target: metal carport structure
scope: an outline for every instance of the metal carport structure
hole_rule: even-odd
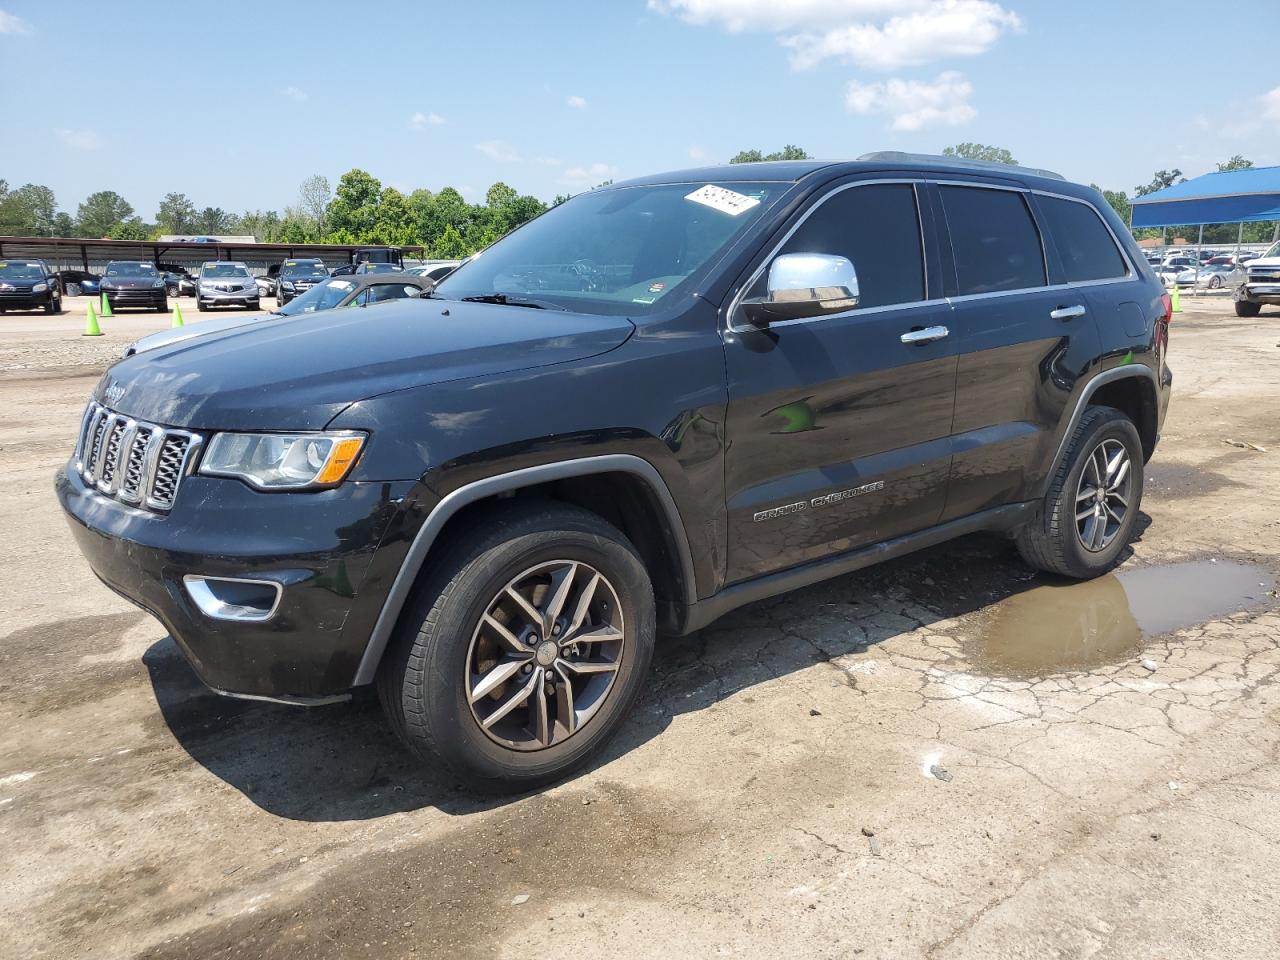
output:
[[[1204,224],[1240,223],[1241,236],[1245,222],[1277,221],[1276,233],[1280,235],[1280,165],[1210,173],[1134,199],[1131,208],[1131,228],[1200,225],[1202,241]]]

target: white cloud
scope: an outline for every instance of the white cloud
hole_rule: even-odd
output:
[[[1261,102],[1264,116],[1269,120],[1280,124],[1280,87],[1276,87],[1259,98]]]
[[[297,102],[306,102],[309,98],[307,93],[299,88],[294,86],[290,86],[280,91],[280,95]]]
[[[63,144],[74,149],[88,151],[97,149],[100,145],[100,137],[96,132],[88,129],[72,129],[62,128],[55,130],[55,134]]]
[[[979,55],[989,49],[1004,32],[1021,30],[1021,18],[992,0],[797,0],[787,3],[770,0],[649,0],[649,8],[698,24],[717,23],[731,32],[755,30],[779,33],[779,42],[790,51],[793,69],[808,69],[829,58],[839,58],[867,69],[888,70],[925,64],[950,57]]]
[[[490,140],[476,144],[475,149],[493,161],[501,163],[520,162],[523,156],[510,144],[501,140]]]
[[[587,106],[587,102],[585,98],[577,95],[572,95],[567,98],[567,105],[572,108],[577,109],[585,109]]]
[[[933,82],[895,79],[874,83],[850,82],[846,93],[846,106],[849,112],[860,115],[883,114],[893,117],[889,128],[899,131],[916,131],[930,127],[963,125],[975,118],[976,111],[969,102],[973,87],[963,74],[953,71],[940,73]]]
[[[32,27],[28,22],[17,16],[0,9],[0,34],[28,34],[32,32]]]
[[[419,130],[425,129],[429,126],[436,126],[446,124],[445,118],[438,114],[433,112],[424,113],[422,112],[415,112],[409,119],[408,124],[410,129]]]
[[[598,162],[589,165],[573,167],[565,170],[559,179],[560,184],[577,189],[587,189],[595,186],[606,180],[614,179],[617,175],[617,168],[608,164]]]

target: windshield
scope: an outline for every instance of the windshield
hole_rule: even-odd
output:
[[[330,309],[339,305],[357,286],[355,281],[339,278],[331,278],[318,284],[273,312],[279,315],[290,316]]]
[[[1264,253],[1260,256],[1268,258],[1273,258],[1280,257],[1280,241],[1278,241]]]
[[[0,261],[0,277],[7,279],[39,279],[45,275],[40,263],[7,261]]]
[[[249,276],[247,268],[241,264],[225,263],[213,263],[203,265],[201,272],[201,278],[245,278]]]
[[[368,262],[360,265],[356,272],[362,274],[369,273],[402,272],[403,268],[395,264],[378,262]]]
[[[440,282],[432,296],[445,299],[505,295],[513,301],[526,298],[566,309],[620,315],[650,314],[704,268],[714,263],[723,250],[761,216],[768,203],[786,188],[786,184],[737,182],[727,185],[673,184],[587,192],[555,207],[476,256]]]
[[[113,262],[108,264],[106,276],[111,277],[136,277],[157,276],[157,271],[154,264],[133,262]]]
[[[328,276],[328,271],[319,263],[294,263],[286,262],[279,273],[282,278],[323,278]]]

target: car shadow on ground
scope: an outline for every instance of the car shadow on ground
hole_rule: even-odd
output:
[[[649,685],[620,733],[587,769],[603,766],[661,734],[676,715],[702,710],[744,689],[840,656],[863,652],[900,634],[903,628],[872,623],[877,614],[909,605],[922,624],[969,614],[1055,578],[1029,570],[1006,539],[976,535],[739,609],[691,637],[659,639]],[[464,815],[503,805],[519,797],[488,797],[468,791],[444,772],[414,759],[393,737],[370,690],[358,691],[352,702],[309,708],[223,698],[204,687],[168,636],[151,646],[143,657],[165,727],[192,759],[272,815],[303,821],[362,821],[429,806],[451,815]],[[786,634],[835,608],[854,629],[826,630],[819,645]],[[1141,514],[1132,539],[1139,540],[1151,519]]]

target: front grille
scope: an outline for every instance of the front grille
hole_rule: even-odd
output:
[[[1249,281],[1280,281],[1280,268],[1251,268],[1248,272]]]
[[[199,435],[187,431],[170,429],[132,419],[91,401],[85,412],[76,450],[76,467],[87,484],[104,494],[126,503],[161,512],[168,512],[174,504],[182,479],[186,474],[202,441]]]

